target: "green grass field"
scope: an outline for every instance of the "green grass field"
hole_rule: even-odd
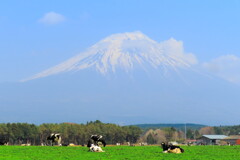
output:
[[[162,149],[158,146],[137,146],[133,147],[129,146],[109,146],[102,149],[106,152],[99,153],[95,152],[88,152],[88,147],[75,147],[39,146],[0,146],[0,160],[240,160],[240,146],[183,146],[185,153],[181,154],[168,154],[162,153]]]

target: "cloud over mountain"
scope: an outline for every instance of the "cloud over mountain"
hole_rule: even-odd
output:
[[[226,80],[232,83],[239,84],[240,84],[240,58],[234,55],[225,55],[223,56],[222,56],[212,60],[213,61],[203,63],[203,67],[209,71],[210,72],[221,78]]]
[[[62,15],[58,13],[53,12],[50,12],[46,13],[41,19],[40,18],[38,22],[49,25],[57,24],[62,22],[65,21],[65,17]]]
[[[72,71],[76,71],[88,68],[92,68],[101,73],[101,74],[105,74],[115,72],[119,69],[123,70],[127,72],[136,68],[141,68],[145,69],[150,67],[156,69],[160,68],[165,71],[171,69],[176,70],[179,68],[188,68],[192,65],[197,64],[197,59],[193,54],[189,53],[185,53],[183,43],[172,38],[168,40],[159,43],[151,39],[142,33],[140,32],[131,32],[129,33],[125,33],[115,34],[111,35],[100,41],[83,52],[69,59],[64,62],[46,70],[35,75],[22,81],[31,80],[48,76],[65,72]]]

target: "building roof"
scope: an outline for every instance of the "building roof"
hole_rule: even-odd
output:
[[[223,139],[226,140],[235,140],[240,139],[240,135],[233,135],[229,136]]]
[[[203,137],[205,137],[209,139],[223,139],[227,137],[226,135],[203,135]]]
[[[194,139],[192,140],[190,139],[185,140],[188,142],[196,142],[198,140]]]

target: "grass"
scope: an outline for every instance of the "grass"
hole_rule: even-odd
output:
[[[129,146],[111,146],[103,148],[105,152],[101,153],[88,152],[88,147],[61,147],[53,146],[55,147],[47,146],[0,146],[0,160],[240,160],[240,146],[183,146],[185,153],[181,154],[168,154],[162,153],[162,149],[158,146],[137,146],[133,147]]]

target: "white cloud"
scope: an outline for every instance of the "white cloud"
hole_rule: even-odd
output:
[[[40,19],[39,20],[40,23],[51,25],[60,23],[64,21],[65,21],[65,17],[62,15],[54,12],[51,12],[47,13]]]
[[[226,55],[219,57],[209,62],[203,63],[203,67],[209,71],[210,72],[232,83],[240,84],[240,57],[238,57],[234,55]]]
[[[170,55],[174,57],[176,57],[176,59],[179,59],[186,64],[190,65],[197,64],[198,62],[198,61],[194,54],[190,53],[186,53],[184,50],[183,42],[182,41],[178,41],[173,38],[172,38],[168,40],[160,43],[160,44],[166,53],[166,54]]]

